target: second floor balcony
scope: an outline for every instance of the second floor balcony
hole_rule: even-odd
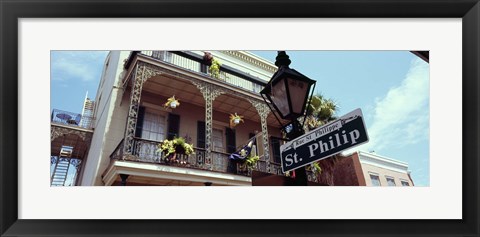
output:
[[[202,148],[194,147],[194,154],[189,155],[181,154],[176,154],[174,159],[167,159],[162,152],[157,151],[159,142],[139,138],[135,138],[133,154],[130,156],[124,156],[123,149],[124,141],[122,140],[110,156],[112,162],[119,161],[154,164],[157,165],[171,167],[175,167],[226,174],[248,177],[252,177],[252,171],[256,171],[267,172],[266,167],[266,162],[260,156],[260,159],[253,168],[247,168],[242,162],[235,162],[228,157],[231,155],[223,152],[212,151],[210,159],[206,155],[206,150]],[[270,174],[273,174],[282,176],[287,175],[282,172],[280,164],[270,162]],[[308,180],[316,183],[316,176],[312,171],[307,171]]]
[[[276,175],[284,175],[280,168],[278,155],[279,143],[274,142],[271,137],[281,137],[278,123],[258,92],[228,82],[205,73],[205,66],[201,59],[187,52],[176,52],[154,51],[144,52],[136,51],[130,55],[125,64],[126,70],[123,74],[123,84],[124,92],[119,112],[124,113],[126,121],[119,114],[116,135],[124,131],[124,136],[115,138],[116,142],[109,147],[111,161],[102,178],[105,185],[114,185],[125,183],[127,179],[140,185],[146,184],[169,185],[166,179],[189,180],[196,179],[191,174],[200,175],[197,179],[206,182],[212,182],[216,185],[252,185],[251,175],[256,171]],[[190,138],[197,147],[192,155],[179,155],[173,160],[169,160],[157,151],[159,142],[164,139],[174,137]],[[257,136],[259,160],[255,166],[247,169],[243,164],[230,160],[228,156],[253,136]],[[239,77],[250,83],[262,82],[239,72],[225,66],[223,71]],[[241,114],[245,122],[237,127],[231,125],[228,120],[230,114]],[[174,98],[179,99],[181,106],[170,107],[163,103]],[[158,180],[166,181],[160,184]]]

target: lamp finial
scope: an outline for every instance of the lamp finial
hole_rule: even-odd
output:
[[[278,51],[278,52],[275,63],[276,66],[280,67],[284,66],[288,67],[290,65],[291,61],[285,51]]]

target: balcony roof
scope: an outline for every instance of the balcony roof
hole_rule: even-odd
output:
[[[162,70],[161,74],[148,79],[143,86],[143,93],[147,93],[161,95],[168,98],[173,95],[181,101],[202,107],[205,107],[205,102],[203,96],[200,91],[188,78],[213,84],[224,89],[227,93],[221,95],[216,98],[213,103],[213,110],[228,114],[237,113],[243,116],[247,119],[256,122],[260,122],[260,118],[256,109],[246,98],[263,102],[260,94],[230,85],[221,81],[214,79],[202,74],[198,73],[158,60],[153,59],[147,56],[137,55],[137,56],[130,67],[129,72],[131,73],[136,63],[143,62],[156,66],[158,70]],[[270,126],[279,127],[280,125],[271,112],[267,118],[267,122]],[[124,82],[128,85],[132,84]]]

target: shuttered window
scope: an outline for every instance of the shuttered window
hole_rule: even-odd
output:
[[[144,117],[145,111],[145,107],[141,106],[140,106],[138,110],[137,120],[135,133],[135,137],[141,137],[142,135],[142,130]]]
[[[205,122],[203,121],[198,121],[197,124],[197,147],[200,148],[204,148],[205,150]]]
[[[280,140],[276,138],[272,137],[270,139],[272,151],[273,161],[277,163],[281,163],[280,150]]]
[[[230,153],[234,153],[236,150],[236,135],[235,130],[228,127],[225,128],[226,140],[227,150],[226,152],[230,154]]]
[[[175,137],[179,137],[179,133],[180,117],[179,115],[173,114],[170,113],[168,117],[168,132],[167,139],[170,140],[174,138]]]

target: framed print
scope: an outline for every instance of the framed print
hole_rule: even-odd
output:
[[[92,2],[88,1],[1,1],[1,34],[2,70],[0,83],[1,207],[0,236],[101,235],[160,236],[210,235],[227,236],[239,235],[254,236],[284,235],[305,236],[422,236],[433,235],[456,236],[479,236],[478,120],[480,6],[477,0],[451,1],[309,1],[297,2],[278,0],[267,2],[197,1]],[[163,59],[180,56],[200,63],[198,69],[218,79],[222,73],[214,74],[217,54],[196,54],[190,52],[208,50],[262,50],[259,54],[269,55],[269,50],[303,51],[314,50],[336,51],[403,50],[421,62],[430,78],[428,93],[430,97],[430,174],[426,187],[397,188],[307,187],[204,187],[223,183],[215,183],[216,176],[208,182],[197,182],[200,187],[99,187],[132,184],[152,184],[152,179],[132,179],[139,165],[152,172],[164,172],[137,162],[134,167],[115,160],[115,155],[132,156],[134,151],[147,153],[146,146],[140,147],[138,139],[181,142],[184,152],[192,148],[188,144],[195,140],[205,148],[230,150],[233,155],[240,144],[223,147],[223,139],[231,141],[240,127],[248,125],[249,111],[231,114],[222,121],[201,118],[189,121],[196,126],[185,130],[185,123],[174,124],[170,121],[185,119],[181,111],[190,107],[186,94],[172,93],[161,94],[162,103],[152,100],[141,104],[127,88],[140,88],[146,81],[134,79],[111,85],[95,101],[106,103],[116,94],[131,106],[123,112],[129,116],[115,121],[126,128],[120,132],[125,139],[111,148],[120,153],[108,152],[109,163],[98,162],[98,166],[110,167],[97,172],[98,180],[90,180],[85,173],[70,173],[69,184],[88,183],[77,187],[50,187],[64,186],[71,167],[76,167],[80,161],[61,156],[73,151],[72,147],[60,146],[58,157],[51,157],[51,167],[44,166],[42,157],[50,142],[61,136],[49,127],[54,119],[66,126],[84,124],[84,120],[68,112],[47,109],[50,102],[50,79],[55,75],[56,52],[68,50],[116,51],[127,74],[139,79],[150,73],[163,76],[170,80],[168,86],[200,89],[201,93],[187,95],[205,100],[205,109],[215,106],[213,94],[226,101],[237,91],[216,91],[214,86],[202,84],[201,77],[191,74],[192,86],[170,79],[169,75],[178,75],[178,70],[166,63],[164,69],[140,67],[154,58]],[[354,143],[360,139],[360,134],[353,130],[305,149],[304,153],[319,152],[349,139]],[[391,186],[412,185],[410,175],[399,178],[369,170],[372,185],[384,183]],[[176,147],[167,162],[176,162],[172,169],[182,170],[189,160],[178,155]],[[259,122],[258,129],[268,130],[263,108],[249,98],[247,102],[255,106]],[[224,65],[223,70],[253,83],[258,82],[249,75]],[[266,141],[262,151],[269,150],[268,135],[256,136],[256,132],[246,138]],[[226,164],[207,163],[208,156],[197,155],[211,170]],[[84,140],[95,139],[84,129],[77,135]],[[136,134],[138,116],[142,117],[142,134]],[[61,185],[53,177],[67,169]],[[76,70],[89,71],[80,65],[61,65]],[[250,181],[240,178],[229,182],[241,185]],[[258,59],[256,64],[268,69],[270,64]],[[180,131],[190,132],[180,141],[176,136]],[[203,125],[206,140],[197,139]],[[116,62],[102,59],[105,67]],[[398,106],[418,106],[400,101]],[[79,80],[89,81],[89,74]],[[327,82],[315,86],[328,87]],[[387,132],[380,127],[376,133]],[[165,145],[163,152],[172,150]],[[91,62],[99,59],[89,56]],[[69,166],[61,167],[64,160]],[[406,94],[412,97],[417,91]],[[208,67],[201,63],[209,61]]]

